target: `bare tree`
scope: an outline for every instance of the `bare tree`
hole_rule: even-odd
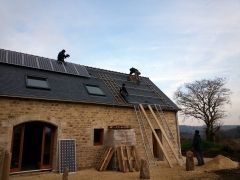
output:
[[[231,95],[230,89],[225,87],[226,81],[224,78],[216,78],[212,80],[207,80],[205,79],[191,83],[188,83],[178,89],[175,93],[174,97],[177,103],[182,110],[182,113],[187,117],[192,117],[196,119],[204,121],[206,125],[206,139],[210,141],[214,141],[215,133],[220,129],[221,125],[221,119],[225,117],[226,113],[224,110],[224,105],[230,103],[230,93]]]

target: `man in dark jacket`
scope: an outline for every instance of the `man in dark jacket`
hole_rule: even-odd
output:
[[[128,102],[127,97],[129,95],[124,83],[123,83],[121,88],[120,89],[120,93],[125,100],[126,101]]]
[[[201,138],[199,134],[199,130],[195,130],[195,132],[193,140],[192,147],[198,161],[198,165],[200,166],[204,164],[204,161],[202,151]]]
[[[65,51],[66,52],[63,48],[63,50],[59,52],[57,59],[57,61],[61,63],[65,63],[64,59],[68,57],[70,57],[70,55],[68,54],[65,55]]]

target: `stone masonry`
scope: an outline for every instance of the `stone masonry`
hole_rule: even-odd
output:
[[[0,97],[0,154],[5,150],[11,150],[11,146],[13,127],[21,123],[33,121],[41,121],[53,124],[57,127],[57,135],[56,139],[76,139],[77,157],[77,168],[80,169],[92,167],[95,167],[103,151],[104,147],[103,145],[93,146],[93,133],[94,128],[104,128],[104,134],[106,134],[108,129],[106,128],[110,125],[130,125],[135,130],[136,138],[136,144],[137,152],[140,158],[146,158],[138,123],[133,107],[120,107],[103,105],[76,103],[52,101],[15,98]],[[177,139],[177,131],[176,112],[170,112],[165,112],[168,123],[176,139]],[[57,171],[57,143],[55,144],[53,162],[53,169]],[[149,142],[152,142],[152,132],[146,122],[143,122],[146,124],[149,140]],[[178,144],[175,144],[176,152],[178,152]],[[147,111],[149,117],[153,118],[150,113],[150,111]],[[170,155],[170,159],[174,159],[172,155]],[[156,128],[157,130],[157,124],[153,123]],[[164,146],[167,144],[163,141]],[[165,149],[169,151],[169,148]]]

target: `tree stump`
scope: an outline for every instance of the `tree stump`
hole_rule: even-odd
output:
[[[2,180],[9,180],[10,166],[11,153],[10,152],[6,150],[5,153],[3,161],[2,176]]]
[[[65,168],[63,173],[62,180],[68,180],[68,170],[69,172],[68,168]]]
[[[150,179],[150,173],[149,166],[146,160],[142,159],[141,160],[140,175],[140,179]]]
[[[192,151],[187,151],[186,154],[186,171],[193,171],[194,169],[194,158],[193,160],[194,155]]]

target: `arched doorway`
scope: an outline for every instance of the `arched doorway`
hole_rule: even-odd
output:
[[[12,141],[12,145],[11,152],[12,150],[11,167],[11,172],[24,171],[42,169],[52,169],[52,164],[54,144],[55,136],[57,128],[51,124],[38,121],[31,121],[33,122],[28,122],[18,125],[13,128]]]

